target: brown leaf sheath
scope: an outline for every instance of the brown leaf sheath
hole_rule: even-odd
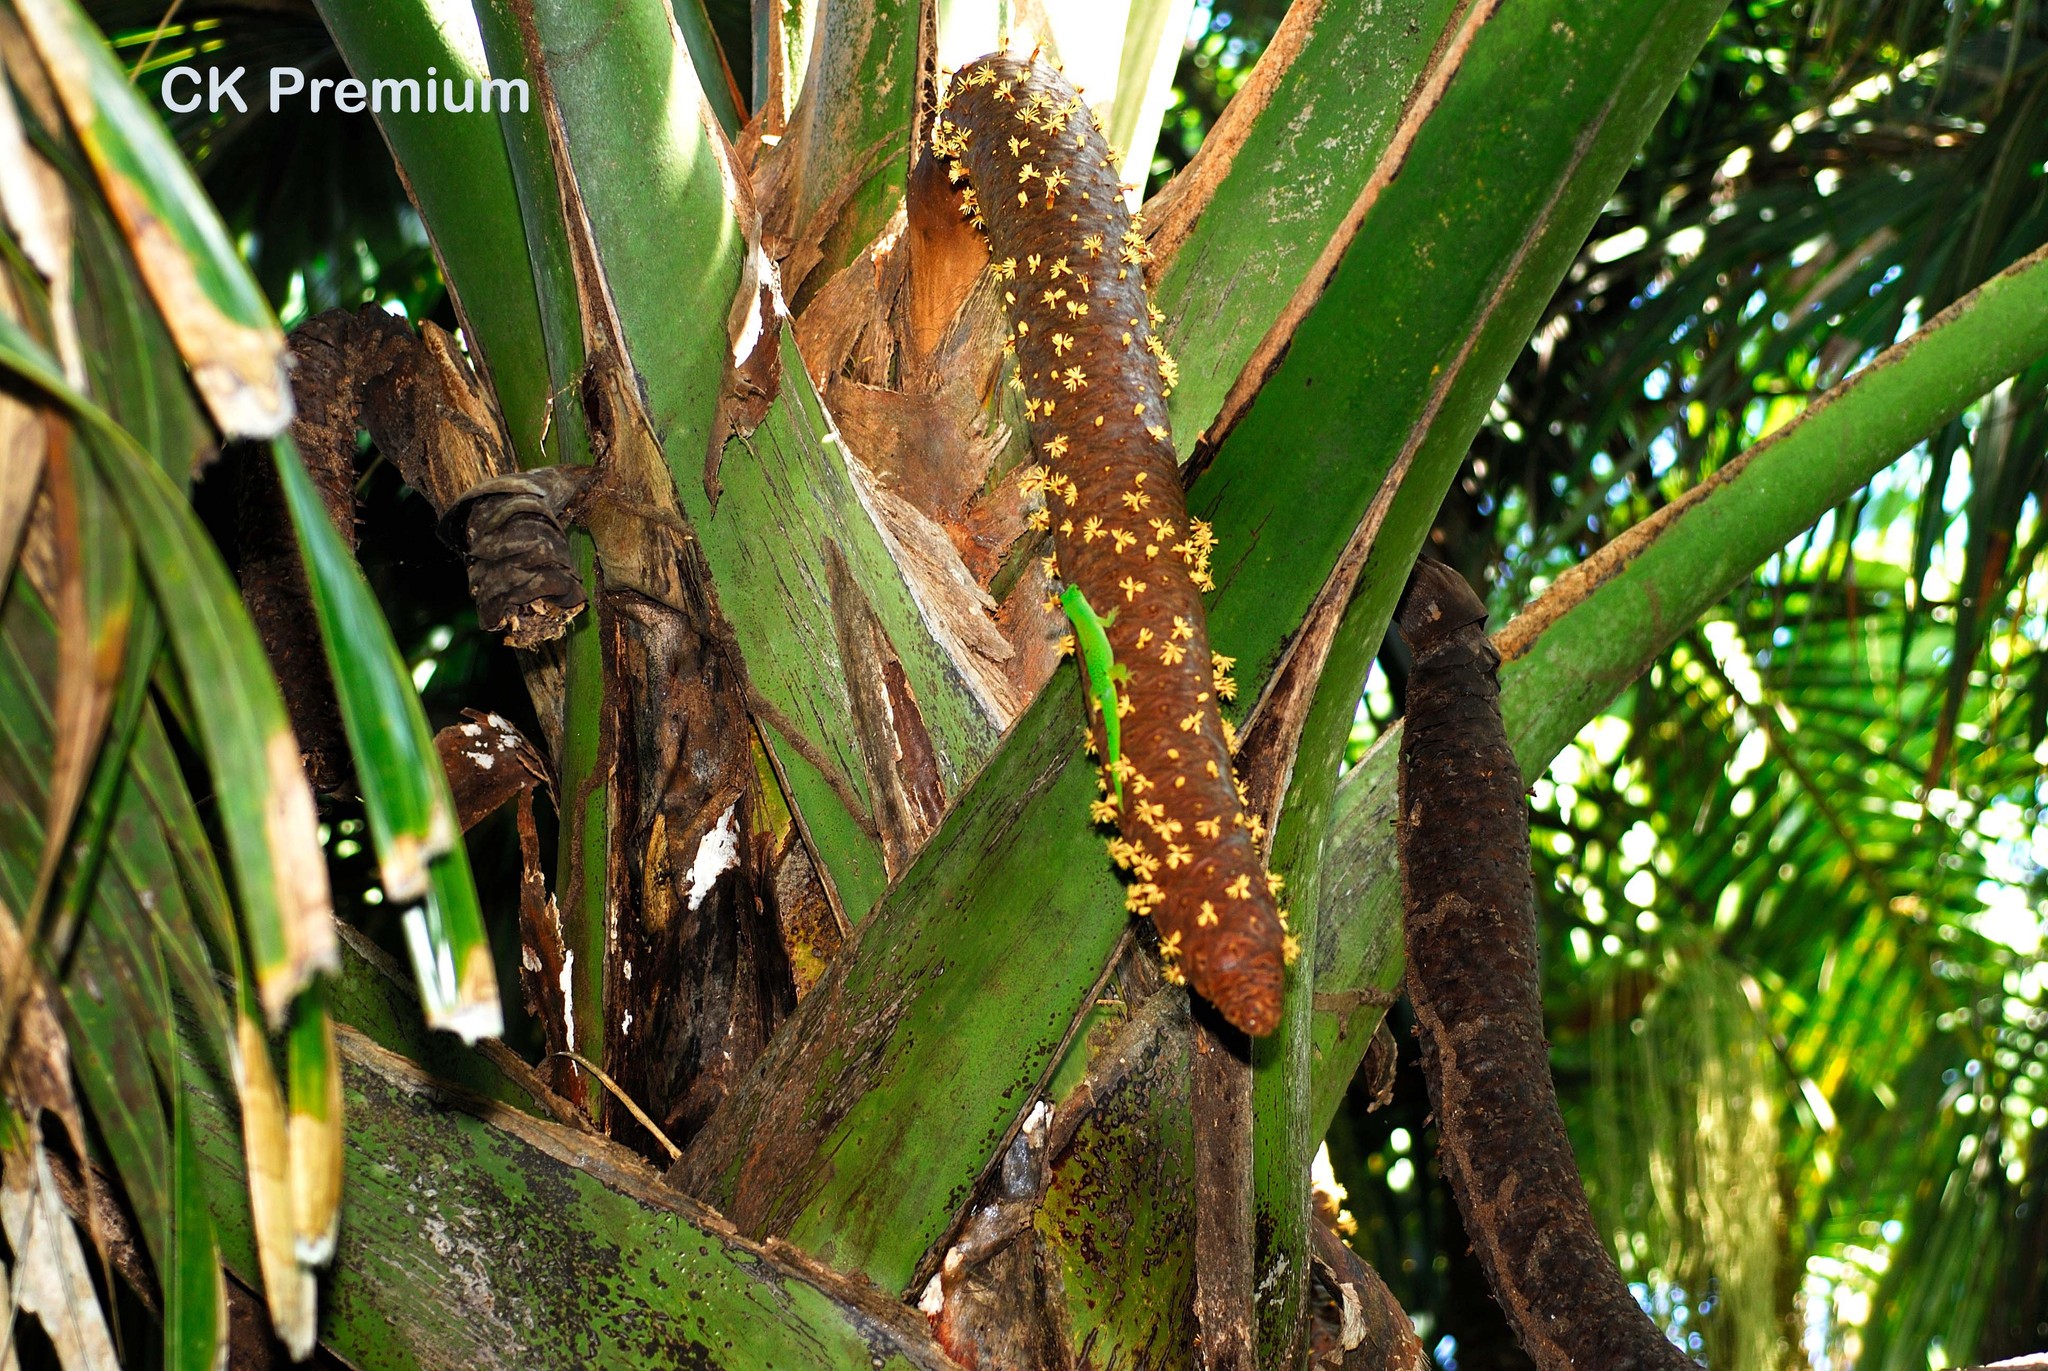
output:
[[[1424,1068],[1442,1139],[1440,1159],[1491,1285],[1524,1347],[1542,1371],[1694,1370],[1691,1361],[1662,1335],[1630,1295],[1593,1222],[1554,1093],[1543,1026],[1525,790],[1499,710],[1498,657],[1485,634],[1485,607],[1459,574],[1440,563],[1424,560],[1414,571],[1396,617],[1416,660],[1408,685],[1400,764],[1399,848],[1408,957],[1407,988],[1418,1019]]]
[[[1277,1026],[1290,937],[1283,926],[1256,842],[1258,822],[1241,804],[1217,696],[1232,691],[1226,659],[1212,658],[1200,592],[1209,587],[1210,533],[1187,516],[1163,398],[1176,371],[1157,338],[1143,283],[1144,243],[1126,207],[1107,144],[1076,89],[1050,66],[993,54],[962,66],[934,123],[933,147],[961,192],[961,211],[986,232],[1014,330],[1011,341],[1039,466],[1026,472],[1027,489],[1043,489],[1047,508],[1033,520],[1052,529],[1057,574],[1080,588],[1105,622],[1117,662],[1129,671],[1120,696],[1123,809],[1105,794],[1095,816],[1120,823],[1110,854],[1132,877],[1130,907],[1155,918],[1169,975],[1185,978],[1239,1029],[1263,1036]]]

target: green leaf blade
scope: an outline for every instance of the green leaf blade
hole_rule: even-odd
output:
[[[408,928],[420,928],[414,963],[431,1024],[461,1032],[467,1042],[504,1031],[488,940],[455,818],[454,803],[423,707],[369,586],[337,533],[293,444],[285,437],[273,444],[273,459],[297,535],[345,731],[349,739],[385,893],[396,905],[423,904],[424,913],[408,914]]]

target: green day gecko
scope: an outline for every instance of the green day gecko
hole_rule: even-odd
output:
[[[1115,662],[1112,648],[1104,629],[1117,618],[1113,610],[1105,619],[1096,615],[1079,586],[1069,585],[1061,595],[1061,605],[1074,627],[1078,651],[1084,663],[1088,687],[1101,709],[1104,721],[1105,763],[1110,773],[1118,805],[1122,803],[1120,756],[1120,723],[1116,685],[1129,679],[1128,668]]]

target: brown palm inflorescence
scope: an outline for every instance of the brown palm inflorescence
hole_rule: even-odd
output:
[[[1231,766],[1231,741],[1218,701],[1234,693],[1229,660],[1211,653],[1200,594],[1208,588],[1212,533],[1186,511],[1164,400],[1176,378],[1144,286],[1145,243],[1126,205],[1111,150],[1078,92],[1059,72],[1035,60],[991,54],[956,72],[934,127],[932,145],[959,190],[961,212],[986,233],[1013,329],[1008,341],[1039,465],[1025,472],[1026,491],[1045,495],[1033,522],[1052,531],[1055,573],[1082,590],[1104,621],[1119,666],[1120,755],[1105,771],[1095,818],[1119,825],[1110,854],[1130,875],[1131,910],[1154,918],[1169,974],[1184,977],[1241,1030],[1268,1034],[1279,1022],[1285,963],[1293,950],[1259,848],[1261,821],[1248,810]]]

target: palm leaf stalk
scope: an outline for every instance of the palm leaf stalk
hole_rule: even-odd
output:
[[[352,1361],[389,1360],[396,1316],[421,1364],[669,1363],[938,1365],[1043,1327],[1052,1345],[1169,1363],[1304,1365],[1318,1325],[1308,1165],[1399,974],[1388,929],[1385,747],[1338,780],[1358,700],[1401,582],[1471,454],[1540,416],[1564,484],[1524,504],[1497,609],[1549,584],[1504,636],[1509,733],[1532,778],[1630,683],[1640,750],[1671,712],[1702,748],[1764,738],[1774,843],[1695,888],[1739,891],[1688,939],[1607,952],[1669,982],[1599,1012],[1660,1015],[1657,1043],[1752,1063],[1674,1102],[1656,1156],[1703,1184],[1728,1162],[1677,1146],[1684,1119],[1799,1086],[1776,1126],[1797,1183],[1781,1214],[1802,1234],[1849,1221],[1838,1128],[1885,1016],[1949,1016],[2002,960],[1986,943],[1893,935],[1897,899],[1960,900],[1971,858],[1903,888],[1888,862],[1852,793],[1961,817],[1937,783],[1977,769],[2010,797],[2012,752],[1986,763],[1933,740],[2009,736],[2023,518],[2043,303],[2024,184],[1998,179],[2029,147],[2027,46],[2005,49],[1995,82],[1821,34],[1827,73],[1885,67],[1894,91],[1972,136],[1842,162],[1823,196],[1784,179],[1775,132],[1742,126],[1677,188],[1631,168],[1675,90],[1717,81],[1773,7],[1668,6],[1654,20],[1601,1],[1298,7],[1138,240],[1180,369],[1168,434],[1218,546],[1210,632],[1238,668],[1239,767],[1305,944],[1271,1045],[1240,1059],[1165,997],[1088,826],[1089,769],[1072,744],[1080,691],[1057,661],[1044,542],[1013,492],[1028,449],[985,258],[930,205],[945,169],[922,164],[939,60],[1009,42],[1061,55],[1141,167],[1180,35],[1172,6],[1047,19],[847,1],[765,7],[738,62],[719,14],[634,1],[600,18],[577,6],[320,6],[341,60],[365,79],[421,65],[527,83],[529,104],[474,120],[375,112],[468,353],[433,374],[456,409],[403,398],[429,371],[372,369],[340,408],[444,515],[483,477],[537,483],[579,467],[563,545],[589,605],[561,642],[520,659],[562,840],[551,870],[527,834],[520,920],[535,1006],[634,1108],[565,1103],[500,1043],[455,1044],[500,1030],[486,929],[450,788],[393,629],[288,442],[272,444],[387,903],[413,909],[414,994],[326,922],[315,814],[271,667],[187,494],[203,451],[225,436],[273,438],[286,416],[280,332],[159,126],[73,8],[53,0],[24,13],[23,127],[80,228],[79,290],[10,216],[19,319],[0,336],[32,416],[76,439],[39,472],[53,511],[10,567],[11,689],[36,725],[7,733],[9,906],[59,913],[30,927],[36,968],[65,1002],[81,1095],[143,1226],[188,1361],[219,1346],[203,1279],[211,1254],[264,1291],[295,1355],[315,1341],[313,1269],[333,1254],[326,1341]],[[1909,626],[1879,632],[1840,591],[1869,545],[1847,519],[1780,551],[1947,424],[1985,494],[1964,548],[1906,567],[1917,598],[1982,587],[1951,647],[2006,674],[1898,669],[1884,712],[1855,714],[1857,670],[1874,659],[1931,664]],[[1654,1229],[1640,1194],[1610,1212],[1655,1234],[1658,1290],[1725,1268],[1736,1306],[1719,1347],[1759,1348],[1761,1265],[1712,1267],[1708,1248],[1755,1241],[1761,1209]],[[1958,245],[1908,262],[1878,232],[1885,174],[1988,176]],[[1985,1163],[1910,1216],[1930,1269],[1952,1272],[2001,1192]],[[1846,881],[1831,959],[1764,911],[1771,860]],[[1644,750],[1582,766],[1566,819],[1584,834],[1634,811]],[[76,980],[85,953],[124,973],[153,1050],[136,1071]],[[688,1269],[707,1296],[691,1323],[667,1286],[536,1279],[521,1252],[572,1273]],[[487,1212],[498,1257],[457,1281],[394,1281],[389,1259],[442,1271]],[[1910,1349],[1932,1335],[1936,1285],[1908,1290],[1868,1346]],[[1628,439],[1629,498],[1597,503],[1604,550],[1566,533]],[[1642,893],[1632,826],[1569,852]],[[1616,248],[1599,228],[1617,192],[1679,216]],[[1790,148],[1854,127],[1878,90],[1826,89],[1829,130],[1788,122]],[[1539,382],[1556,359],[1595,417],[1554,433]],[[1737,326],[1675,364],[1680,306]],[[665,1183],[595,1130],[682,1149]],[[508,1332],[463,1303],[477,1288],[535,1318]],[[454,1111],[403,1052],[477,1092]],[[1116,1252],[1139,1232],[1156,1260],[1125,1278]],[[1606,1043],[1609,1095],[1642,1090]],[[426,1176],[426,1209],[375,1178]],[[1946,1325],[1962,1347],[1985,1321],[1977,1304]],[[1577,291],[1609,335],[1566,322]],[[103,367],[70,334],[119,339]],[[444,489],[463,443],[483,469]],[[2014,1053],[2011,1015],[1977,1045]],[[56,711],[60,678],[99,692]],[[1730,255],[1759,283],[1736,303]],[[898,1297],[936,1299],[932,1326]]]

